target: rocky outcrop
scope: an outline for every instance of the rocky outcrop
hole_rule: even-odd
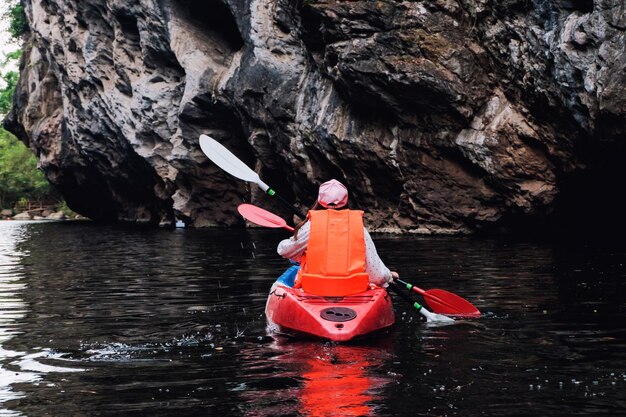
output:
[[[120,0],[50,0],[25,3],[31,29],[13,111],[4,124],[33,148],[48,178],[57,186],[75,211],[98,220],[123,220],[171,225],[177,217],[194,226],[237,223],[236,204],[248,200],[281,212],[255,189],[221,172],[199,151],[198,138],[201,133],[212,135],[258,171],[263,179],[289,199],[305,207],[314,201],[317,184],[333,176],[349,184],[352,204],[366,209],[371,229],[433,233],[469,232],[491,226],[506,226],[517,220],[538,219],[567,208],[581,182],[592,191],[594,182],[623,175],[619,159],[626,131],[626,38],[626,7],[621,0],[501,1],[483,0],[389,1],[195,0],[142,0],[131,4]]]
[[[24,211],[14,215],[12,210],[3,210],[0,214],[0,219],[3,220],[66,220],[70,218],[63,211],[59,211],[53,212],[46,209],[40,208],[42,209],[33,209]],[[76,215],[75,219],[83,219],[81,215]]]

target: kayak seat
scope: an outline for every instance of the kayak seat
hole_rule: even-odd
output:
[[[276,281],[276,283],[280,284],[287,287],[293,288],[296,276],[300,267],[298,265],[294,265],[286,270]]]

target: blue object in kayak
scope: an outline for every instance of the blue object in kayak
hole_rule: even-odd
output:
[[[277,280],[278,281],[275,282],[288,287],[293,287],[294,285],[295,279],[299,269],[299,265],[294,265],[286,270]]]

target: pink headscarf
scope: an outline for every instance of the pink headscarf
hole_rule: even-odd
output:
[[[326,208],[339,208],[345,206],[348,201],[348,190],[342,183],[334,179],[333,179],[320,185],[319,189],[318,200],[319,203]]]

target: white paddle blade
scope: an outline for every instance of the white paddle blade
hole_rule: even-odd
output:
[[[428,323],[445,324],[450,324],[454,322],[454,319],[451,318],[440,314],[430,312],[424,308],[420,309],[420,311],[421,315],[422,313],[426,318]]]
[[[220,168],[236,178],[249,182],[255,183],[265,192],[269,189],[268,185],[261,181],[259,175],[250,168],[233,154],[229,150],[214,139],[206,135],[200,135],[200,146],[205,155]]]

